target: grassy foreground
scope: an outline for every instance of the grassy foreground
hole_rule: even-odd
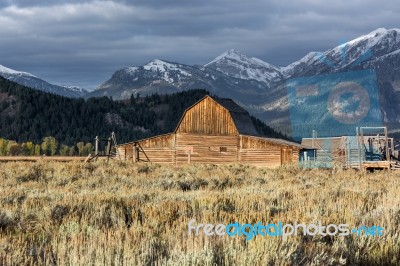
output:
[[[294,168],[267,169],[236,165],[221,166],[207,165],[193,165],[185,167],[164,166],[118,162],[70,163],[45,162],[31,163],[9,163],[0,163],[0,265],[335,265],[394,265],[400,263],[400,172],[379,172],[366,174],[350,170],[301,170]],[[279,237],[258,236],[249,242],[243,237],[188,235],[188,221],[195,218],[198,223],[226,224],[231,222],[250,223],[315,223],[320,220],[323,224],[376,225],[384,227],[384,236],[379,237],[355,236],[290,236],[284,240]]]

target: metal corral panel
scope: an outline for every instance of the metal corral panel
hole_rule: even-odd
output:
[[[335,164],[341,165],[346,163],[346,159],[345,155],[346,153],[345,149],[346,149],[345,141],[344,137],[330,137],[332,138],[326,137],[328,138],[303,138],[301,144],[308,147],[316,149],[316,158],[314,158],[314,167],[322,167],[331,168]]]
[[[381,157],[379,157],[379,150],[380,146],[375,143],[377,139],[383,139],[378,136],[365,136],[361,137],[353,136],[341,136],[343,137],[321,138],[303,138],[302,145],[316,148],[316,157],[314,161],[317,167],[321,166],[330,167],[335,163],[344,167],[360,167],[362,162],[370,162],[383,161]],[[360,145],[358,140],[361,140]]]

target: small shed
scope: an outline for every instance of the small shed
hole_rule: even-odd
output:
[[[297,143],[275,138],[267,138],[259,136],[248,112],[230,99],[225,99],[206,96],[185,111],[174,132],[119,145],[118,150],[121,157],[127,160],[138,161],[145,161],[157,163],[180,165],[194,163],[211,163],[216,164],[239,163],[270,167],[275,167],[286,164],[298,164],[299,158],[299,153],[303,146]]]

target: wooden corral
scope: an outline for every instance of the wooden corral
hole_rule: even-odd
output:
[[[250,164],[260,166],[275,167],[285,164],[298,164],[299,152],[302,146],[296,143],[278,139],[259,137],[247,111],[229,99],[223,99],[206,96],[189,108],[185,112],[173,133],[153,137],[133,142],[122,144],[118,146],[119,153],[122,158],[136,162],[141,161],[179,165],[193,163],[212,163],[216,164],[239,163]]]

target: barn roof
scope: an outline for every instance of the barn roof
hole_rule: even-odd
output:
[[[231,112],[244,113],[248,114],[248,112],[243,108],[237,104],[231,99],[227,98],[220,98],[216,97],[208,96],[221,105],[226,109]]]
[[[255,128],[250,116],[248,112],[243,108],[234,102],[232,99],[222,98],[213,97],[209,96],[210,97],[219,104],[229,111],[230,114],[238,131],[239,134],[243,134],[252,135],[256,136],[259,135]]]

